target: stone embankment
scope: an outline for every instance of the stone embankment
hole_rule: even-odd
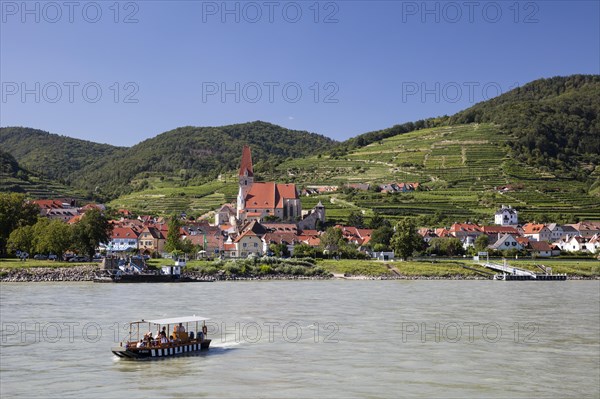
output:
[[[94,277],[101,272],[97,265],[85,265],[65,268],[0,268],[0,282],[74,282],[93,281]],[[332,279],[355,280],[490,280],[483,276],[462,275],[442,276],[395,275],[379,276],[348,276],[341,274],[310,276],[282,275],[244,276],[209,276],[194,272],[185,272],[183,277],[190,277],[198,279],[214,279],[217,281],[245,281],[268,280],[325,280]],[[569,276],[568,280],[599,280],[600,276],[591,277],[579,276]]]
[[[28,268],[0,269],[0,282],[45,282],[68,281],[92,281],[96,274],[99,270],[97,265],[86,265],[84,266],[77,266],[65,268]]]

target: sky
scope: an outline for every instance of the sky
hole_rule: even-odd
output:
[[[24,126],[91,141],[128,146],[181,126],[217,126],[261,120],[289,128],[314,132],[339,140],[406,122],[453,113],[536,79],[575,74],[600,74],[600,1],[199,1],[0,1],[0,126]]]

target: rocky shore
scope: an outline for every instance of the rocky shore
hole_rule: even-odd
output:
[[[84,266],[77,266],[65,268],[20,268],[0,269],[0,282],[36,282],[81,281],[92,281],[99,270],[97,265],[86,265]]]
[[[86,265],[64,268],[4,268],[0,269],[0,282],[74,282],[93,281],[94,277],[100,272],[98,265]],[[409,276],[404,275],[396,276],[353,276],[335,275],[313,276],[281,275],[266,275],[262,276],[223,276],[220,278],[215,278],[215,281],[255,281],[264,280],[268,281],[283,280],[328,280],[332,279],[349,280],[488,280],[490,279],[482,276],[463,275],[441,276],[417,276],[413,275]],[[187,277],[206,279],[214,278],[212,276],[207,276],[200,273],[190,272],[182,274]],[[598,280],[600,277],[568,276],[568,280]]]

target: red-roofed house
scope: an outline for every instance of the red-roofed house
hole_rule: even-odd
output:
[[[552,255],[552,248],[550,244],[548,242],[544,241],[530,241],[529,246],[531,250],[533,256],[538,257],[551,257]]]
[[[138,233],[134,229],[127,227],[114,227],[111,235],[111,239],[106,248],[111,251],[122,251],[133,250],[138,248]]]
[[[551,240],[552,236],[552,232],[543,224],[528,223],[522,226],[523,232],[523,236],[524,236],[536,241],[547,241]]]
[[[509,235],[516,236],[520,235],[520,234],[516,227],[510,226],[493,225],[489,226],[482,226],[482,230],[484,234],[488,236],[489,240],[489,245],[492,245],[502,237],[507,234]]]
[[[263,249],[263,244],[261,239],[253,230],[248,230],[238,236],[233,242],[235,245],[236,257],[245,258],[252,254],[259,256],[262,255]]]
[[[240,221],[244,221],[247,218],[259,221],[268,216],[278,217],[281,220],[289,220],[294,221],[302,216],[302,211],[298,191],[295,184],[282,184],[271,182],[258,183],[254,182],[254,177],[250,147],[244,145],[239,175],[239,189],[237,201],[237,216]]]

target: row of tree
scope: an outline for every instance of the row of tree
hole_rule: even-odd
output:
[[[39,217],[39,207],[25,200],[24,196],[20,194],[2,194],[0,196],[0,238],[2,246],[2,251],[13,253],[18,251],[30,253],[55,254],[60,256],[70,250],[90,257],[94,256],[96,249],[100,243],[107,243],[110,239],[112,228],[107,217],[98,209],[92,209],[87,211],[78,223],[69,225],[59,220],[53,220],[43,217]]]

